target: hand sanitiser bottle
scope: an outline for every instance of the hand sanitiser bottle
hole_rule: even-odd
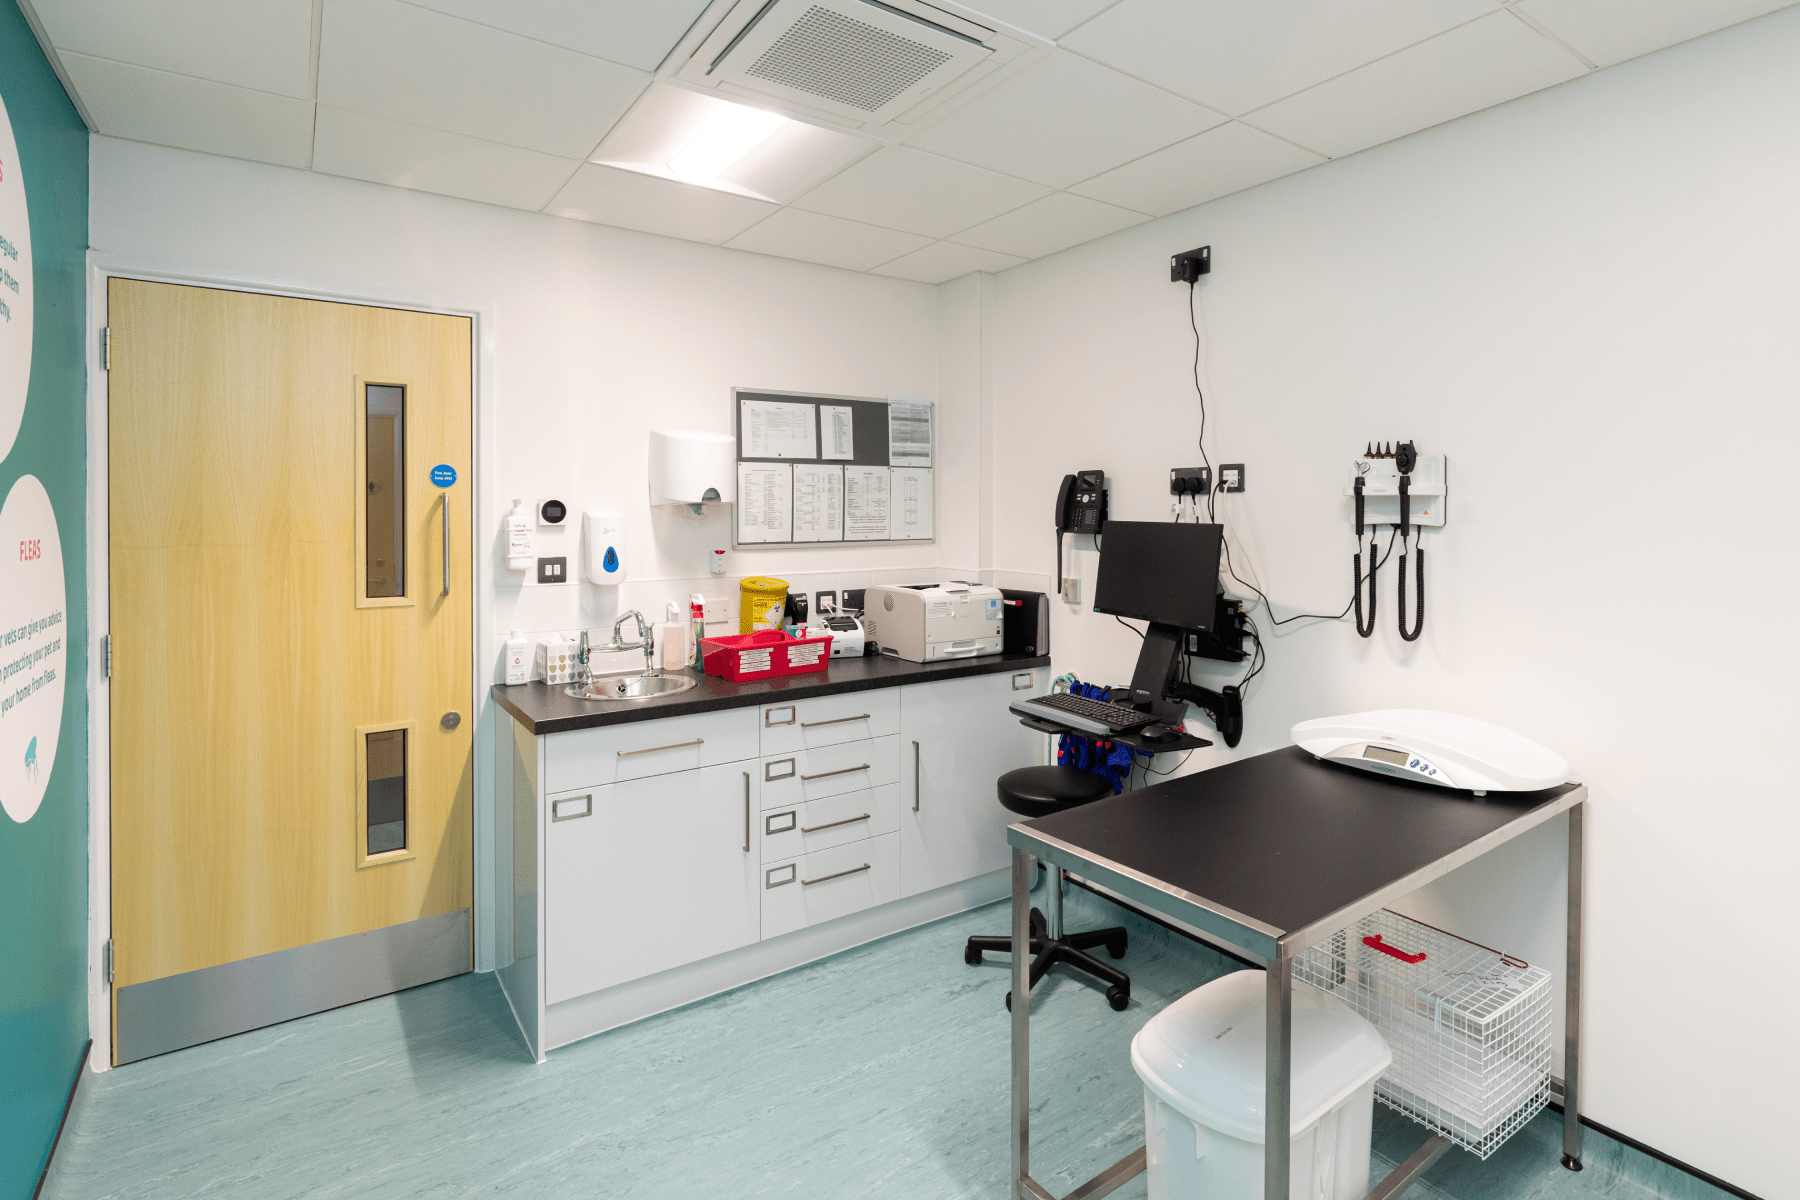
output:
[[[532,669],[530,641],[514,630],[504,645],[504,682],[509,685],[528,682]]]
[[[515,499],[514,507],[505,520],[507,567],[512,570],[529,571],[533,565],[533,532],[534,522],[522,499]]]
[[[705,602],[702,594],[692,593],[689,598],[691,633],[690,642],[691,648],[690,667],[703,667],[703,657],[700,642],[704,635],[704,618]]]

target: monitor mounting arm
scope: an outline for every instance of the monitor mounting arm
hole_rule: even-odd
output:
[[[1176,674],[1185,645],[1186,631],[1176,627],[1152,622],[1146,630],[1130,688],[1130,700],[1115,695],[1114,700],[1130,703],[1141,711],[1150,712],[1165,725],[1180,725],[1188,702],[1195,704],[1209,715],[1228,747],[1237,747],[1243,732],[1243,709],[1240,689],[1233,684],[1216,691],[1181,681]]]

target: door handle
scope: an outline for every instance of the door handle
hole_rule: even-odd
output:
[[[872,865],[865,863],[859,867],[811,880],[801,880],[803,887],[850,875],[870,870]]]
[[[912,743],[914,750],[914,758],[915,798],[913,809],[915,813],[920,811],[920,795],[921,791],[920,772],[920,743],[915,739]]]
[[[749,854],[751,847],[751,784],[750,773],[746,771],[743,775],[744,783],[744,825],[745,833],[743,851]]]
[[[800,727],[803,729],[866,720],[870,719],[870,714],[866,713],[853,716],[805,723],[801,723]]]
[[[800,776],[800,780],[807,781],[850,773],[869,770],[871,765],[866,763],[860,765],[827,772]]]
[[[859,816],[812,827],[801,827],[799,831],[804,834],[869,820],[871,819],[871,814],[865,813]]]
[[[689,742],[679,743],[662,746],[626,751],[618,751],[617,756],[626,757],[656,752],[665,750],[698,746],[703,745],[703,739],[698,738]]]
[[[451,540],[450,533],[449,493],[446,489],[442,494],[443,538],[443,563],[442,596],[449,597],[451,585],[450,574],[450,544]]]

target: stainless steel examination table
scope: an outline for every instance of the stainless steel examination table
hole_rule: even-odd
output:
[[[1264,1200],[1289,1200],[1291,1011],[1294,958],[1308,947],[1564,811],[1568,812],[1568,899],[1565,1004],[1563,1165],[1580,1170],[1579,1065],[1584,785],[1566,784],[1539,792],[1474,794],[1395,780],[1320,761],[1293,747],[1244,759],[1047,817],[1014,823],[1007,832],[1013,849],[1012,936],[1015,947],[1028,944],[1029,889],[1039,861],[1069,870],[1158,915],[1178,920],[1260,960],[1268,972]],[[1012,1004],[1011,1124],[1013,1195],[1024,1200],[1055,1200],[1029,1173],[1029,1003]],[[1384,1199],[1416,1179],[1451,1143],[1437,1134],[1367,1195]],[[1068,1200],[1101,1197],[1145,1169],[1143,1147],[1071,1192]],[[1029,954],[1012,955],[1012,995],[1028,996]]]

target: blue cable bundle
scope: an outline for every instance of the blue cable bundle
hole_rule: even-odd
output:
[[[1102,743],[1088,737],[1067,733],[1060,735],[1057,756],[1058,764],[1094,772],[1111,781],[1115,795],[1121,794],[1134,762],[1134,750],[1114,742]],[[1067,688],[1070,694],[1103,702],[1109,701],[1109,689],[1098,685],[1084,684],[1069,675]]]

